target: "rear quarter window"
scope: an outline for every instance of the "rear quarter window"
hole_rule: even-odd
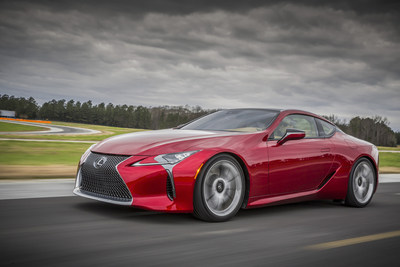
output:
[[[333,125],[329,123],[319,119],[317,119],[321,126],[323,134],[325,135],[323,136],[329,136],[333,135],[336,130],[336,127]]]

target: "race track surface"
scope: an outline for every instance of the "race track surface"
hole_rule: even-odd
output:
[[[208,223],[197,220],[188,214],[166,214],[113,205],[76,197],[60,197],[0,200],[1,219],[0,224],[0,238],[1,242],[0,265],[5,266],[189,266],[365,266],[399,266],[400,236],[400,183],[385,183],[380,184],[372,202],[367,208],[360,209],[346,207],[341,204],[328,201],[318,201],[248,210],[243,210],[231,221],[223,223]],[[326,242],[337,241],[334,248],[327,248]]]
[[[89,134],[96,134],[101,133],[100,131],[89,129],[75,127],[63,126],[56,125],[43,123],[23,122],[15,121],[1,121],[3,122],[20,124],[25,125],[41,127],[48,128],[48,129],[43,131],[11,132],[1,132],[2,135],[11,135],[15,134],[32,135],[58,135],[62,134],[63,135],[68,134],[72,135]]]

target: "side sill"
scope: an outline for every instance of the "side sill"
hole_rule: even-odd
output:
[[[248,204],[246,208],[252,208],[261,206],[272,205],[270,204],[276,205],[288,203],[297,202],[299,201],[299,199],[305,200],[309,199],[313,199],[315,195],[320,191],[316,189],[308,191],[289,194],[285,195],[281,195],[272,197],[266,197],[262,198],[256,197],[257,199],[252,201],[251,197]]]

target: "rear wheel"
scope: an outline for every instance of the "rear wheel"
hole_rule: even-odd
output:
[[[371,163],[367,159],[363,158],[359,160],[354,164],[349,180],[348,190],[345,202],[347,205],[355,207],[365,207],[371,200],[375,190],[376,184],[376,175],[373,167]]]
[[[231,219],[237,213],[241,206],[244,198],[245,188],[245,182],[243,170],[235,158],[226,154],[220,154],[208,161],[204,166],[197,179],[194,195],[194,213],[196,217],[206,221],[225,221]]]

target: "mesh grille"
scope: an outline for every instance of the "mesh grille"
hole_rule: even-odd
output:
[[[132,200],[131,194],[116,169],[117,165],[128,158],[127,156],[121,156],[107,155],[95,153],[91,153],[81,168],[81,183],[80,190],[82,190],[86,193],[97,197],[111,199],[111,200],[128,202]],[[96,165],[96,163],[103,157],[102,163]]]
[[[167,177],[166,188],[167,195],[170,200],[173,200],[173,188],[172,183],[170,177]]]

